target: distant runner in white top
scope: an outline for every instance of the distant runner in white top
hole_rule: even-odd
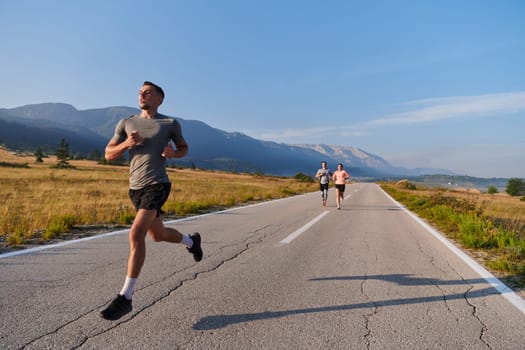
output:
[[[328,169],[327,168],[327,163],[328,162],[324,161],[321,163],[322,167],[322,168],[318,170],[315,176],[315,178],[319,180],[320,188],[320,190],[322,194],[322,205],[325,206],[327,201],[328,195],[329,183],[330,179],[332,176],[332,172]]]

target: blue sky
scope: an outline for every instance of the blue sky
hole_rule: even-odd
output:
[[[162,86],[167,95],[160,112],[185,119],[199,120],[222,130],[243,132],[255,138],[288,143],[332,144],[357,147],[377,155],[397,166],[445,168],[460,174],[483,177],[525,177],[525,0],[363,1],[210,0],[164,1],[85,0],[81,1],[25,0],[10,1],[0,0],[0,29],[2,34],[0,109],[42,102],[61,102],[71,104],[80,110],[113,106],[137,106],[137,92],[143,80],[151,80]]]

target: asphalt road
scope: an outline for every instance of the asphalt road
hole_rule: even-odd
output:
[[[199,230],[203,238],[204,259],[197,264],[181,245],[148,241],[146,262],[134,293],[133,312],[116,321],[107,321],[99,318],[99,312],[119,291],[124,280],[128,248],[126,231],[13,256],[0,256],[0,349],[354,349],[519,349],[525,347],[525,313],[522,300],[505,288],[497,290],[499,281],[482,276],[484,272],[459,256],[387,196],[376,184],[347,184],[346,198],[340,211],[335,208],[334,192],[330,192],[329,205],[323,208],[319,192],[169,223],[187,234]]]

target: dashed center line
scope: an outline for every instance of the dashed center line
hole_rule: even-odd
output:
[[[315,218],[282,240],[278,243],[284,244],[288,244],[320,220],[330,212],[331,211],[325,211],[319,215]]]

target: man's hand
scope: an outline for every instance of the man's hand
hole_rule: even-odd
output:
[[[181,158],[185,156],[188,152],[188,146],[186,142],[182,139],[178,143],[174,145],[170,140],[167,145],[164,149],[162,155],[163,157],[168,158]]]
[[[176,154],[175,155],[175,151],[172,146],[171,141],[164,149],[162,155],[163,157],[168,159],[170,158],[174,158]]]
[[[130,148],[140,145],[143,143],[143,139],[137,130],[134,130],[129,134],[127,142],[128,142]]]

